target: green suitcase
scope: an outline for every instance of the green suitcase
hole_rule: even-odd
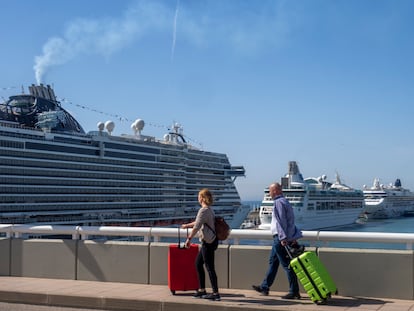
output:
[[[337,288],[329,273],[314,252],[307,251],[297,257],[292,259],[290,263],[291,268],[293,269],[298,279],[313,302],[317,303],[319,302],[324,303],[333,294],[337,294]]]

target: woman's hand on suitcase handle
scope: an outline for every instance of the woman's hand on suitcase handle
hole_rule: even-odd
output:
[[[185,243],[185,247],[188,248],[190,248],[191,242],[191,237],[187,237],[187,239]]]
[[[193,228],[195,224],[195,221],[193,221],[193,222],[185,224],[182,224],[181,227],[182,229]]]

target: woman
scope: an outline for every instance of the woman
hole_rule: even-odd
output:
[[[198,212],[195,221],[181,226],[182,229],[193,228],[184,245],[188,248],[191,244],[191,240],[198,232],[199,239],[201,243],[201,247],[196,259],[195,263],[198,275],[199,283],[199,288],[194,297],[197,298],[203,298],[217,301],[221,300],[218,290],[217,276],[215,271],[214,256],[215,250],[217,249],[218,243],[214,230],[215,215],[212,207],[213,201],[212,193],[207,189],[202,189],[198,195],[198,200],[201,207]],[[210,280],[213,292],[212,294],[207,294],[205,287],[205,279],[204,264],[209,275]]]

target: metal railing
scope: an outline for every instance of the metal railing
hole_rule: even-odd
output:
[[[75,239],[85,240],[98,237],[139,237],[148,242],[158,242],[163,238],[177,238],[178,228],[150,227],[138,227],[92,226],[74,226],[52,225],[30,225],[0,224],[0,232],[8,238],[24,238],[33,236],[54,235],[68,235]],[[406,249],[413,249],[414,239],[414,233],[394,233],[372,232],[354,232],[332,231],[303,231],[303,240],[315,245],[322,243],[326,245],[332,242],[384,243],[391,244],[403,244]],[[222,243],[238,245],[242,239],[245,245],[251,241],[253,245],[258,240],[266,240],[270,241],[273,239],[270,231],[265,230],[233,229],[228,239]],[[188,230],[180,229],[180,233],[182,237],[186,236]]]

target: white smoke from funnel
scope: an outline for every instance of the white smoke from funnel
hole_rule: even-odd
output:
[[[155,2],[140,3],[128,10],[121,19],[109,19],[93,20],[79,19],[74,21],[69,24],[63,36],[50,38],[43,47],[43,54],[35,57],[35,63],[34,68],[37,84],[41,83],[44,76],[50,67],[64,64],[81,54],[96,54],[108,57],[113,53],[123,48],[146,33],[148,29],[155,30],[161,30],[171,28],[171,10]]]
[[[232,4],[227,5],[225,1],[221,1],[218,7],[220,15],[202,10],[194,13],[194,6],[190,5],[190,11],[177,0],[174,9],[169,1],[157,2],[156,0],[144,1],[138,0],[135,5],[129,8],[122,17],[115,19],[99,19],[95,20],[79,19],[70,23],[62,36],[50,38],[43,46],[42,55],[36,56],[34,67],[37,83],[41,83],[44,76],[52,66],[62,65],[82,54],[97,54],[106,57],[132,43],[147,34],[155,35],[158,31],[163,34],[171,32],[171,21],[173,21],[173,36],[170,54],[172,62],[175,54],[178,25],[178,15],[180,15],[180,42],[187,43],[200,47],[207,46],[213,44],[220,47],[233,47],[236,53],[251,53],[262,50],[267,51],[275,46],[282,45],[284,40],[289,35],[289,25],[288,20],[297,19],[290,16],[297,11],[292,10],[286,5],[274,9],[271,1],[268,9],[252,14],[251,10],[246,11],[242,18],[238,16],[227,17],[223,22],[223,13],[235,11]],[[186,2],[189,4],[197,2]]]

